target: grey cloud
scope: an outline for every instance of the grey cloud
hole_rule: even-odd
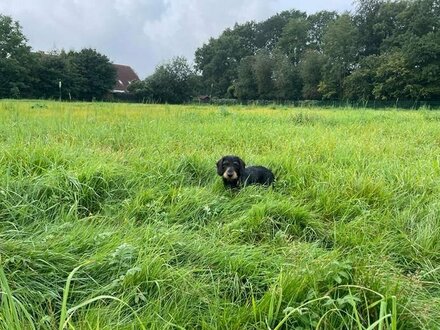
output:
[[[221,2],[213,0],[204,1],[196,0],[188,0],[186,1],[176,1],[170,2],[166,10],[161,16],[154,20],[145,21],[143,27],[143,32],[155,47],[155,54],[160,57],[166,57],[167,54],[176,53],[189,57],[193,55],[195,49],[200,46],[209,39],[209,37],[218,35],[224,28],[231,26],[237,21],[241,22],[253,19],[261,19],[270,8],[270,1],[242,1],[238,4],[233,0],[225,0]]]

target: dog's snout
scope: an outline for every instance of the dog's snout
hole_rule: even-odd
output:
[[[232,180],[237,179],[238,175],[236,171],[233,167],[228,166],[228,167],[225,168],[223,173],[223,177],[228,180]]]

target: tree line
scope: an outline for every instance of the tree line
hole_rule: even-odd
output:
[[[250,21],[227,29],[217,38],[212,38],[195,51],[194,66],[185,57],[177,57],[156,67],[152,75],[141,81],[131,84],[129,90],[139,100],[154,102],[180,103],[189,101],[198,95],[220,98],[237,99],[241,101],[254,100],[292,101],[299,100],[440,100],[440,0],[357,0],[355,12],[339,14],[331,11],[321,11],[310,15],[298,10],[283,11],[261,22]],[[114,85],[115,73],[108,58],[91,49],[84,49],[79,52],[31,53],[17,22],[6,16],[0,15],[0,97],[34,97],[57,98],[59,92],[57,82],[62,79],[65,93],[76,99],[102,98]]]
[[[298,10],[285,11],[259,23],[251,22],[236,25],[231,29],[227,29],[217,38],[212,38],[195,52],[196,69],[200,72],[205,92],[218,97],[236,97],[243,100],[299,100],[303,99],[320,100],[330,99],[349,100],[389,100],[404,99],[427,100],[440,99],[440,0],[393,1],[371,0],[358,0],[354,14],[322,11],[309,15]]]
[[[86,100],[103,99],[115,85],[116,71],[106,56],[99,53],[93,49],[87,48],[80,51],[54,51],[49,53],[39,52],[32,52],[18,22],[7,16],[0,14],[0,98],[34,98],[57,99],[61,96],[64,99]]]
[[[195,51],[195,67],[191,68],[185,59],[180,57],[158,67],[153,75],[131,88],[134,93],[150,100],[173,102],[188,101],[192,95],[207,95],[219,98],[235,98],[242,101],[253,100],[291,101],[298,100],[351,100],[358,101],[381,100],[440,100],[440,0],[404,0],[398,1],[376,0],[357,0],[355,12],[339,14],[331,11],[322,11],[309,15],[297,10],[284,11],[258,23],[253,21],[227,28],[218,38],[213,38]]]

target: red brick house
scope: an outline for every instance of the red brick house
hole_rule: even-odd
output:
[[[117,64],[113,64],[117,72],[116,84],[115,85],[112,91],[112,93],[128,93],[127,89],[130,84],[135,81],[139,81],[140,80],[138,76],[130,66]]]

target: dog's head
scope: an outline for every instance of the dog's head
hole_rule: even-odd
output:
[[[229,181],[237,181],[240,176],[243,172],[246,165],[243,160],[236,156],[223,156],[217,163],[217,171],[218,175],[222,176],[224,180]]]

